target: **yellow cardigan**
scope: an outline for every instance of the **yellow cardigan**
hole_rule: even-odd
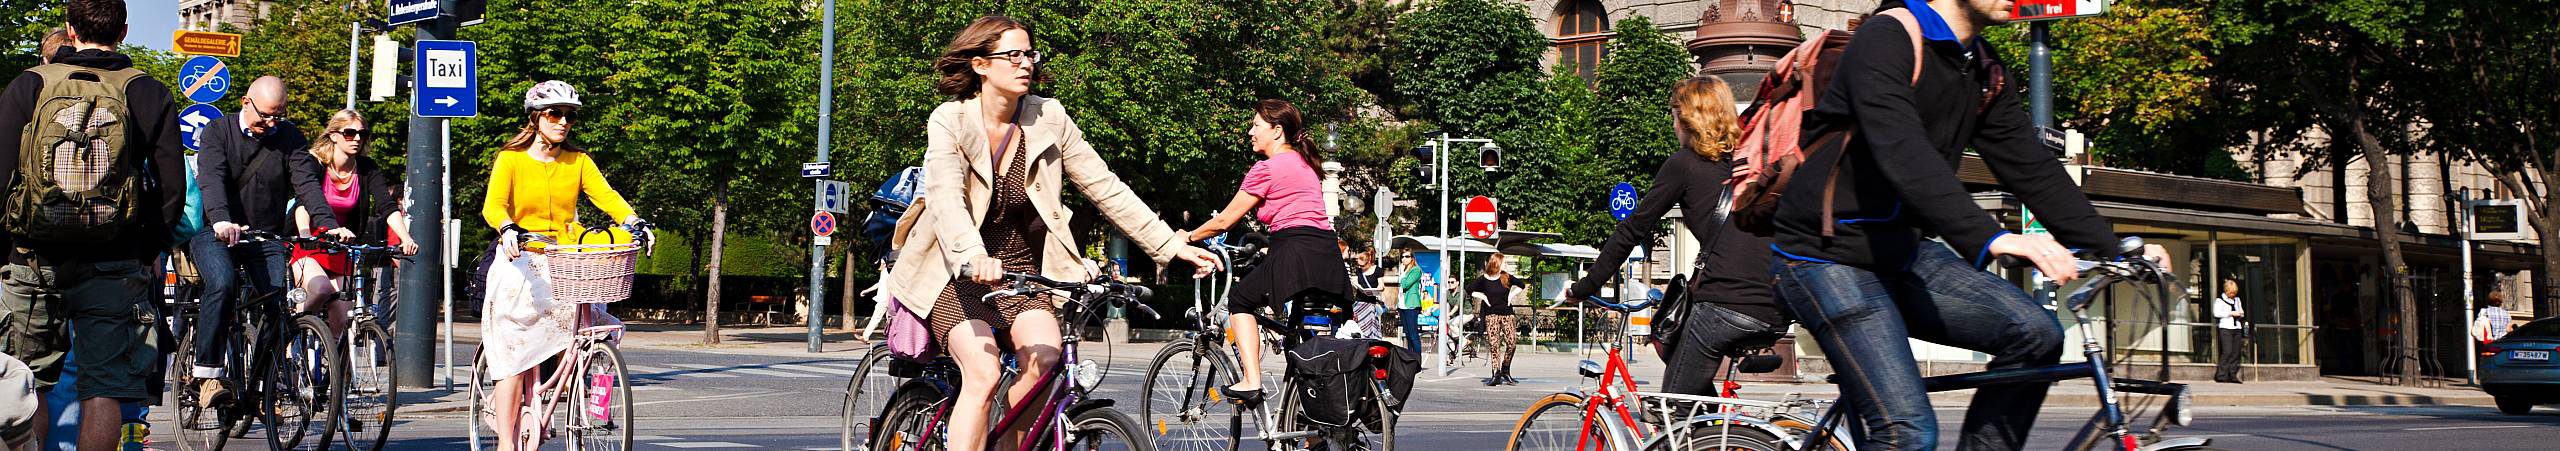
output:
[[[578,196],[583,192],[594,205],[618,222],[626,221],[633,217],[634,211],[624,198],[608,184],[591,158],[582,151],[561,151],[552,163],[533,159],[527,151],[506,150],[499,153],[493,164],[482,214],[490,227],[501,228],[511,222],[528,231],[552,236],[566,242],[576,241],[582,228],[575,221]]]

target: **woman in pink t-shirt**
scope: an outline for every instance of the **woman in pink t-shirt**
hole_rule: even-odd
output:
[[[1249,209],[1272,231],[1267,258],[1228,296],[1229,337],[1260,337],[1260,332],[1252,312],[1277,303],[1292,300],[1338,304],[1347,309],[1350,289],[1341,251],[1324,204],[1318,159],[1308,147],[1303,120],[1297,108],[1282,100],[1262,100],[1256,104],[1249,133],[1252,150],[1265,156],[1245,176],[1238,193],[1225,209],[1190,234],[1190,241],[1200,241],[1219,234],[1234,226]],[[1252,404],[1262,400],[1260,369],[1260,340],[1247,338],[1236,340],[1242,371],[1241,382],[1219,390],[1239,403]]]

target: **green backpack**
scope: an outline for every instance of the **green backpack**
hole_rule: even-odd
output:
[[[43,85],[31,119],[22,135],[18,157],[19,169],[9,187],[6,212],[0,218],[9,233],[24,240],[47,243],[99,243],[116,238],[133,219],[142,202],[140,157],[125,152],[139,133],[126,98],[128,84],[146,74],[133,68],[111,71],[65,64],[50,64],[26,70],[42,77]]]

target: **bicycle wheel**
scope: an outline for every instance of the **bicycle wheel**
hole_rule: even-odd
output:
[[[1510,435],[1506,449],[1512,451],[1522,451],[1573,450],[1585,447],[1583,432],[1586,422],[1583,409],[1584,397],[1567,393],[1550,394],[1533,403],[1516,424]],[[1606,435],[1594,430],[1587,438],[1601,449],[1606,449]],[[1591,424],[1595,429],[1601,425]]]
[[[476,451],[487,449],[495,449],[500,438],[490,421],[495,418],[490,396],[494,393],[494,383],[481,373],[488,368],[484,356],[475,350],[470,378],[469,408],[467,413],[469,449]]]
[[[1648,449],[1659,451],[1790,451],[1784,441],[1770,433],[1756,428],[1737,425],[1726,425],[1720,422],[1706,422],[1691,426],[1684,439],[1666,440]]]
[[[368,318],[358,317],[353,322],[342,349],[345,355],[346,369],[337,376],[345,390],[346,420],[340,423],[340,438],[351,448],[358,451],[377,451],[383,448],[389,437],[389,430],[397,404],[398,381],[391,362],[395,355],[393,338],[380,324]]]
[[[264,382],[265,422],[270,449],[326,450],[335,438],[335,422],[343,413],[344,384],[335,384],[331,376],[343,372],[344,365],[331,329],[324,319],[313,316],[300,316],[285,333],[283,346],[270,351],[273,360]]]
[[[944,396],[939,389],[923,381],[910,381],[900,385],[890,398],[880,417],[876,434],[869,445],[869,449],[880,451],[939,451],[943,449],[942,428],[935,420],[943,416]]]
[[[1067,450],[1100,451],[1155,451],[1154,442],[1138,432],[1139,423],[1125,414],[1109,408],[1096,408],[1077,413],[1069,422]]]
[[[177,431],[179,450],[218,450],[225,446],[231,434],[227,433],[235,423],[245,422],[250,418],[240,414],[238,409],[226,409],[219,406],[206,409],[198,398],[197,380],[190,374],[196,360],[193,344],[201,338],[191,330],[181,338],[168,371],[169,389],[165,395],[164,406],[169,406]]]
[[[578,378],[570,382],[575,404],[563,403],[561,415],[567,419],[567,432],[577,450],[630,450],[633,446],[633,415],[627,373],[616,347],[610,343],[597,342],[585,349],[585,365],[576,374]]]
[[[841,448],[850,451],[867,451],[874,434],[874,423],[887,405],[891,393],[905,380],[889,373],[888,367],[891,358],[884,345],[874,345],[860,362],[855,372],[849,379],[840,415],[843,421],[840,433]]]
[[[1398,420],[1399,413],[1392,406],[1394,400],[1382,381],[1373,381],[1363,385],[1367,386],[1376,409],[1373,417],[1363,419],[1368,425],[1369,434],[1360,434],[1358,429],[1351,429],[1345,436],[1336,438],[1334,449],[1339,450],[1374,451],[1392,451],[1394,447],[1395,424]]]
[[[1804,440],[1813,436],[1814,428],[1816,421],[1790,415],[1771,420],[1772,424],[1784,430],[1798,440]],[[1800,451],[1842,451],[1854,449],[1847,442],[1848,438],[1844,429],[1835,429],[1837,433],[1830,435],[1820,444],[1807,444],[1805,449]]]
[[[1183,451],[1220,451],[1237,449],[1242,431],[1243,411],[1220,397],[1215,390],[1234,381],[1237,374],[1221,352],[1200,353],[1194,341],[1177,341],[1165,346],[1153,360],[1141,388],[1143,395],[1139,398],[1140,424],[1154,433],[1151,437],[1169,449]]]

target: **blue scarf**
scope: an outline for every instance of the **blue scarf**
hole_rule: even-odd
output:
[[[1958,41],[1955,33],[1943,18],[1923,0],[1904,0],[1905,7],[1919,23],[1917,25],[1921,27],[1923,37],[1928,40],[1939,41]]]

